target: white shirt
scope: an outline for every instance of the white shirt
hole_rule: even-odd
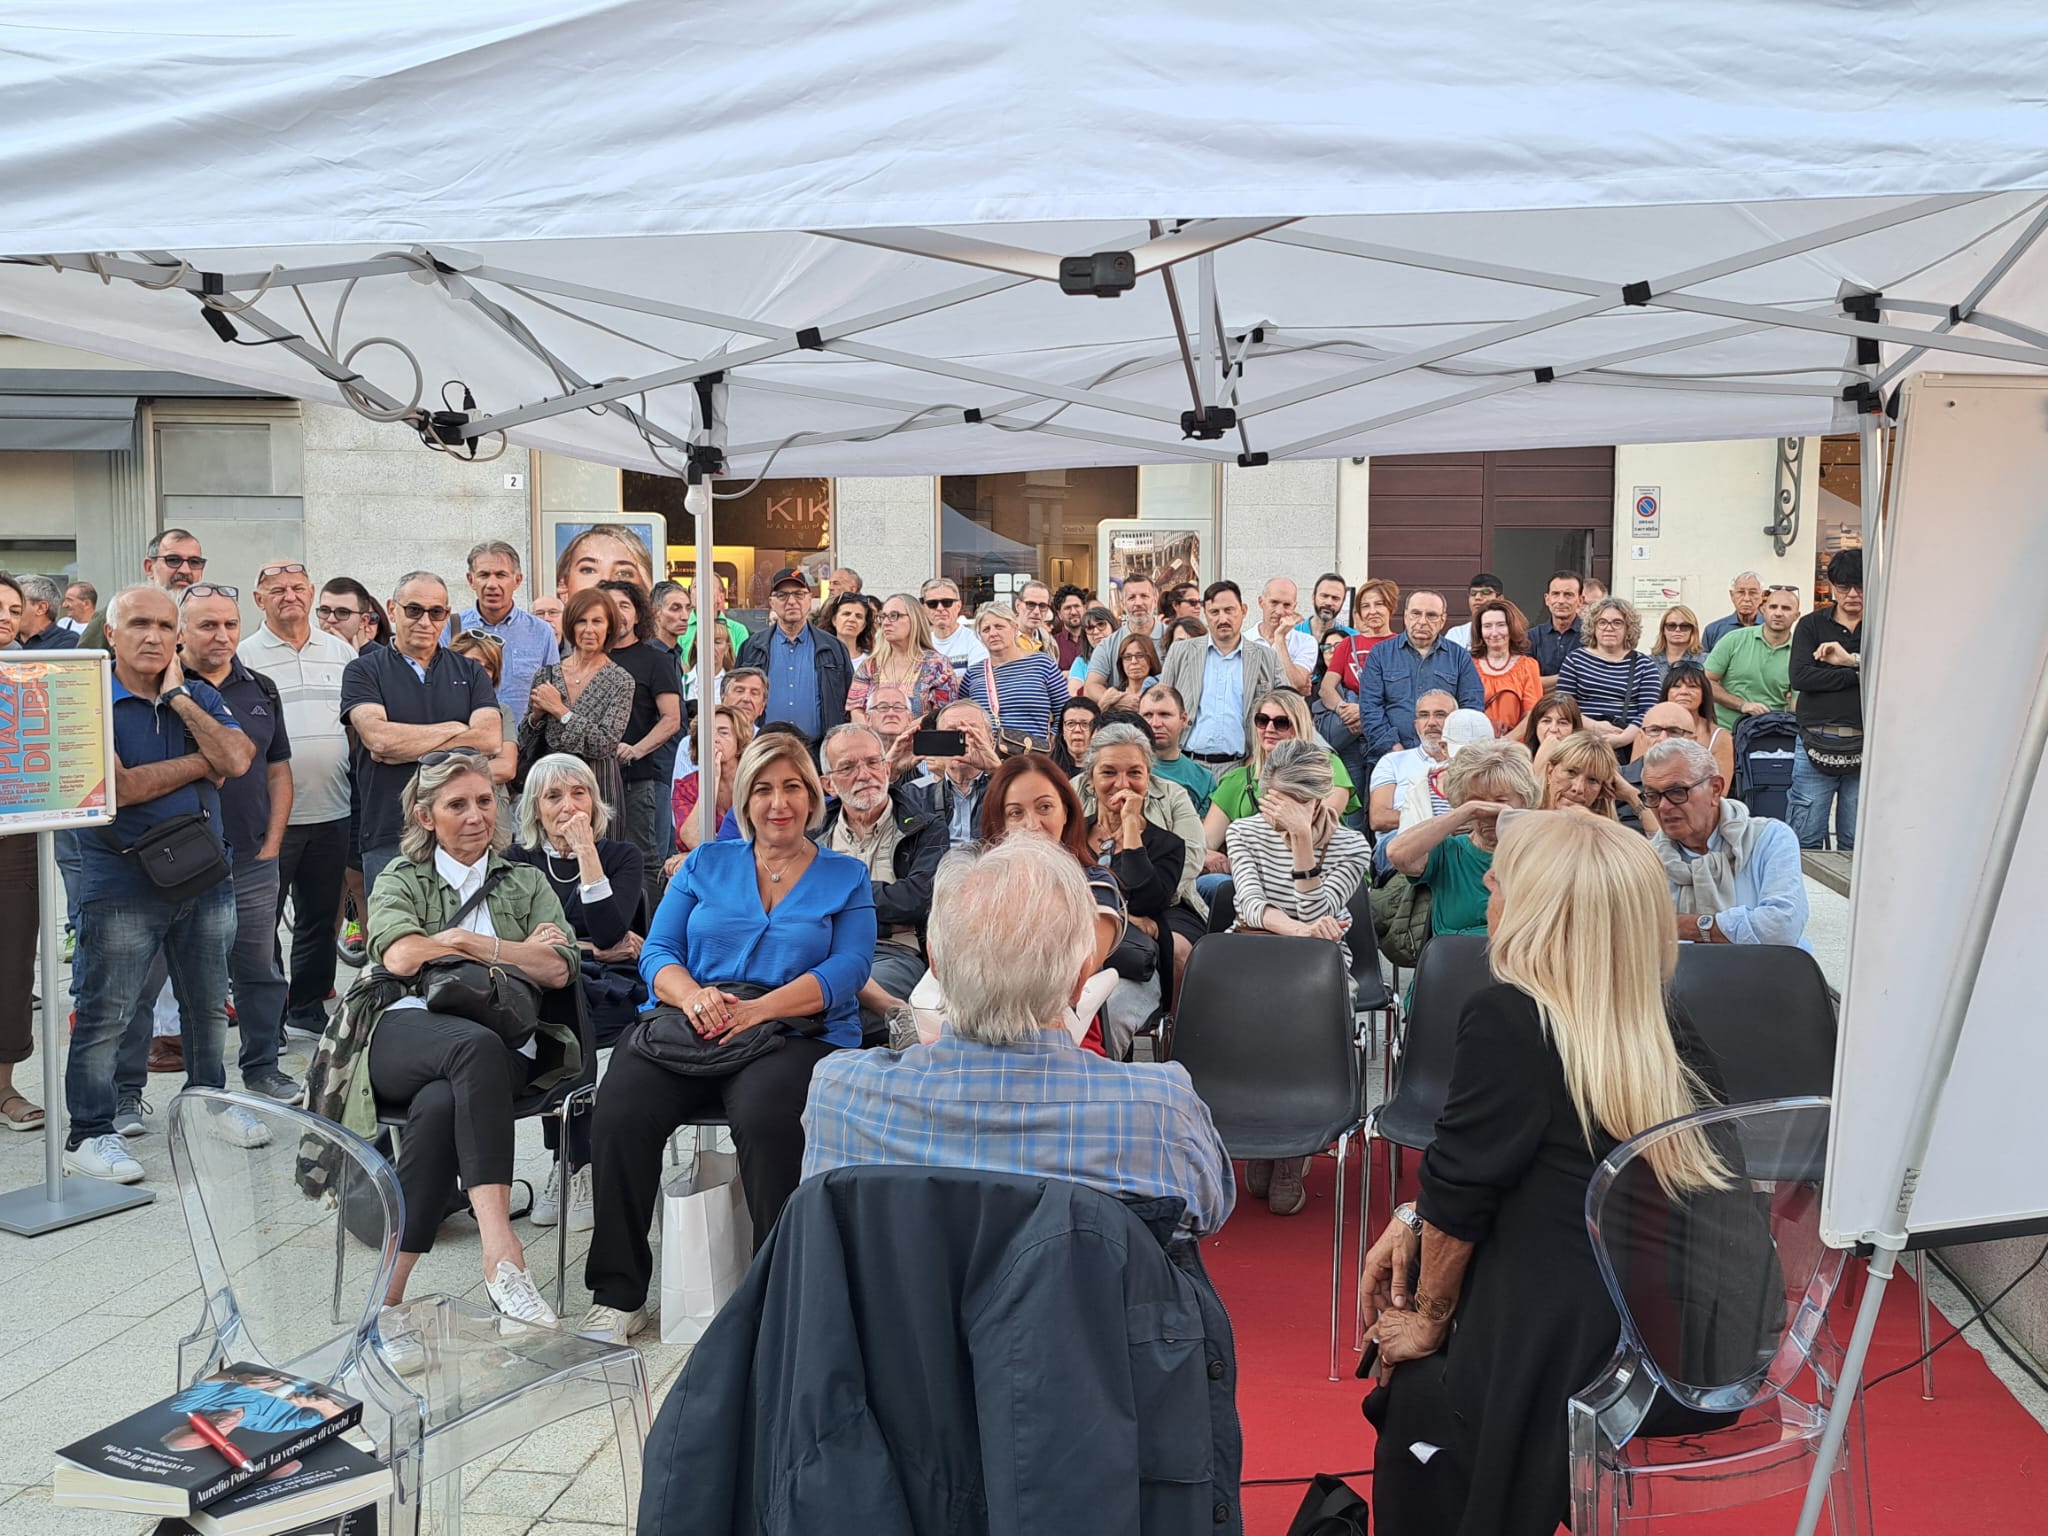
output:
[[[464,866],[437,844],[434,854],[434,866],[441,879],[453,889],[461,902],[467,902],[482,885],[488,874],[489,853],[481,854],[473,865]],[[461,929],[496,939],[500,937],[494,928],[487,899],[476,904],[457,926]],[[386,1013],[407,1009],[425,1009],[426,1003],[418,997],[404,997],[390,1004]],[[531,1059],[537,1059],[536,1041],[530,1038],[517,1052]]]
[[[68,616],[61,616],[55,621],[59,626],[76,635],[82,635],[87,627],[86,623],[77,620]]]
[[[1468,650],[1472,650],[1472,625],[1468,622],[1453,627],[1447,632],[1444,638]]]
[[[1406,797],[1408,785],[1436,769],[1446,766],[1449,758],[1430,758],[1420,746],[1388,753],[1377,762],[1371,775],[1370,790],[1374,792],[1387,785],[1395,786],[1394,804],[1398,810]],[[1436,814],[1444,814],[1449,808],[1447,802],[1432,793],[1431,799],[1432,809]]]
[[[1312,635],[1291,626],[1281,636],[1287,658],[1296,666],[1313,675],[1318,659],[1318,643]],[[1278,652],[1279,646],[1254,629],[1248,638]]]
[[[305,647],[296,650],[264,625],[241,642],[236,655],[244,665],[267,676],[278,689],[285,725],[292,747],[293,804],[287,824],[297,826],[337,821],[350,815],[351,801],[348,775],[349,742],[339,711],[343,673],[357,651],[341,638],[312,627]]]
[[[990,658],[986,648],[964,621],[956,628],[951,636],[943,639],[934,631],[931,638],[932,648],[951,662],[957,671],[968,666],[976,666]]]

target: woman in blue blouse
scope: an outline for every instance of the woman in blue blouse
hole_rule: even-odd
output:
[[[802,1118],[812,1068],[828,1051],[861,1043],[858,992],[868,979],[877,932],[869,870],[863,862],[819,847],[808,834],[822,823],[825,795],[805,744],[798,736],[774,731],[757,737],[740,758],[734,781],[734,812],[745,841],[705,843],[690,854],[666,890],[641,953],[640,970],[652,994],[648,1008],[679,1007],[707,1039],[729,1039],[761,1026],[784,1031],[780,1047],[725,1075],[690,1076],[673,1073],[628,1050],[615,1051],[599,1090],[592,1130],[595,1227],[585,1269],[594,1302],[581,1330],[585,1336],[624,1343],[647,1322],[646,1297],[654,1268],[648,1238],[667,1138],[685,1119],[722,1115],[731,1128],[758,1247],[801,1178]],[[790,1018],[816,1021],[814,1036],[775,1022]]]

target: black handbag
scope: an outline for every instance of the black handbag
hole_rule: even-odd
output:
[[[1812,766],[1820,772],[1834,776],[1843,776],[1860,771],[1863,748],[1863,730],[1859,727],[1829,723],[1810,725],[1801,724],[1798,728],[1799,739]]]
[[[823,1033],[824,1021],[821,1015],[767,1020],[741,1034],[736,1040],[708,1039],[698,1034],[688,1013],[678,1007],[666,1005],[641,1017],[621,1038],[620,1047],[668,1071],[685,1076],[721,1076],[730,1074],[781,1048],[786,1037],[785,1027],[800,1035],[814,1037]],[[767,989],[746,984],[732,984],[721,989],[748,1000],[762,996]]]
[[[523,794],[530,767],[549,752],[546,740],[547,717],[530,711],[521,721],[516,736],[516,760],[514,776],[506,787],[512,795]]]
[[[417,973],[416,994],[430,1011],[469,1020],[490,1028],[515,1050],[530,1042],[539,1025],[541,988],[514,965],[447,956],[423,964]],[[487,876],[480,889],[461,905],[448,926],[457,928],[510,871],[503,867]]]
[[[109,829],[102,829],[102,838],[116,852],[135,860],[159,897],[168,902],[184,902],[209,891],[230,875],[230,866],[220,842],[211,829],[211,813],[204,810],[174,816],[146,830],[132,845],[123,846]]]
[[[1370,1512],[1366,1501],[1341,1478],[1332,1474],[1317,1474],[1312,1480],[1287,1531],[1287,1536],[1369,1536]]]

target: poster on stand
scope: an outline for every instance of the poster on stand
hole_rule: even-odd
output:
[[[0,652],[0,835],[89,827],[111,821],[114,813],[114,759],[111,729],[111,658],[99,651]]]

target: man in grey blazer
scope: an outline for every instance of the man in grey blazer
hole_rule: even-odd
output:
[[[1209,627],[1208,637],[1182,639],[1172,647],[1162,666],[1162,681],[1177,690],[1188,705],[1189,723],[1182,754],[1202,764],[1217,781],[1245,760],[1252,737],[1252,716],[1259,698],[1285,683],[1278,653],[1244,635],[1246,610],[1239,587],[1229,579],[1212,582],[1204,594],[1204,614]]]

